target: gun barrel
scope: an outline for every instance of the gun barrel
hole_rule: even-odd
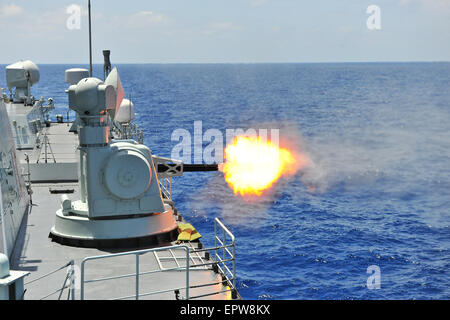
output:
[[[219,168],[218,164],[183,164],[183,172],[208,172],[217,171],[220,169]],[[171,170],[171,169],[175,169],[178,165],[164,164],[158,164],[157,169],[158,173],[165,173]]]
[[[219,164],[184,164],[183,167],[184,172],[206,172],[217,171],[219,170],[218,165]]]

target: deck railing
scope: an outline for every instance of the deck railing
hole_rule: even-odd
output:
[[[172,177],[168,177],[164,178],[161,178],[159,179],[160,187],[162,194],[165,199],[172,200]]]
[[[125,278],[135,278],[135,294],[121,297],[112,298],[112,300],[134,299],[138,300],[142,297],[172,292],[176,293],[176,298],[186,299],[186,300],[205,297],[221,293],[232,292],[232,298],[237,298],[236,281],[235,246],[235,237],[223,224],[217,217],[214,222],[215,240],[215,246],[212,248],[203,248],[200,242],[198,248],[194,248],[187,245],[179,245],[113,254],[85,258],[81,264],[80,299],[82,300],[86,299],[85,284]],[[122,256],[132,256],[135,255],[135,272],[126,274],[87,280],[85,278],[85,271],[87,263],[94,260],[102,260]],[[185,285],[162,290],[158,290],[145,293],[140,293],[140,276],[151,274],[155,274],[170,271],[185,271]],[[197,285],[190,285],[190,271],[205,270],[204,267],[211,267],[216,273],[220,273],[222,277],[221,281],[207,284]],[[149,253],[153,253],[157,259],[160,269],[142,272],[140,268],[140,256]],[[190,289],[211,286],[220,284],[227,285],[227,289],[224,290],[196,296],[190,296]],[[161,261],[166,261],[171,260],[176,263],[176,267],[169,268],[165,268],[161,265]],[[176,257],[173,252],[180,249],[185,251],[185,257]],[[168,251],[172,257],[158,257],[157,252]],[[198,253],[204,252],[207,258],[202,259]],[[209,258],[210,252],[214,252],[212,261]],[[184,291],[185,295],[181,298],[179,293]],[[184,265],[179,263],[180,260],[185,261]],[[196,263],[194,259],[198,259],[201,263]]]
[[[236,270],[235,247],[235,237],[218,218],[215,218],[214,223],[214,231],[215,235],[214,239],[216,248],[221,248],[221,250],[215,250],[215,259],[217,262],[217,267],[220,271],[232,285],[232,289],[236,290]],[[220,251],[222,251],[222,255],[219,254]],[[231,239],[231,243],[227,241]],[[229,265],[229,264],[231,264],[231,271]],[[229,249],[229,248],[231,248],[231,253]]]
[[[138,301],[140,297],[176,291],[185,290],[187,299],[189,298],[189,248],[183,245],[174,246],[135,251],[100,256],[88,257],[83,260],[81,264],[81,278],[80,299],[85,300],[85,284],[116,279],[131,277],[135,277],[135,294],[130,296],[126,296],[114,298],[111,300],[120,300],[134,298]],[[135,274],[127,274],[116,276],[100,278],[88,280],[85,279],[85,266],[87,262],[95,260],[108,259],[121,256],[127,256],[130,255],[135,255]],[[178,267],[161,270],[155,270],[143,272],[140,271],[140,256],[147,253],[152,252],[164,251],[170,249],[183,249],[186,253],[186,263],[185,267]],[[178,287],[165,290],[161,290],[140,294],[140,276],[143,275],[156,273],[170,271],[177,271],[185,268],[186,276],[186,285],[183,287]]]
[[[63,283],[62,287],[59,288],[44,296],[39,299],[43,300],[55,295],[55,294],[59,293],[57,300],[61,300],[63,294],[66,288],[68,289],[67,296],[67,300],[75,300],[75,283],[76,279],[75,264],[73,259],[66,264],[56,269],[36,278],[24,283],[28,290],[33,283],[41,283],[41,280],[47,279],[49,277],[64,270],[66,271],[66,276]]]

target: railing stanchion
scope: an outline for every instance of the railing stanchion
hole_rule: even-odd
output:
[[[71,260],[71,274],[70,289],[71,299],[74,300],[75,300],[75,283],[76,279],[75,268],[75,264],[74,260]]]
[[[139,253],[137,253],[136,256],[136,300],[139,300],[139,271],[140,273],[139,264]]]
[[[84,278],[84,270],[85,260],[83,260],[81,264],[81,271],[80,288],[80,300],[84,300],[84,287],[85,283]]]
[[[190,259],[190,249],[187,247],[185,247],[186,251],[186,300],[189,300],[189,288],[190,286],[189,281]]]
[[[214,247],[217,248],[217,222],[218,221],[214,220]],[[217,249],[215,249],[214,256],[216,260],[217,254]]]

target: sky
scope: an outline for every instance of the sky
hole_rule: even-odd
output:
[[[415,61],[450,61],[450,0],[314,0],[308,1],[290,0],[92,0],[92,19],[94,63],[103,63],[102,49],[111,49],[113,63],[197,63],[338,62]],[[0,0],[0,64],[7,64],[28,58],[36,63],[89,63],[88,36],[87,0]],[[366,10],[370,5],[376,5],[380,10],[380,30],[370,30],[367,26],[367,20],[373,15]],[[73,28],[75,22],[66,9],[73,4],[82,7],[79,28]],[[68,20],[72,21],[72,27],[68,28]]]

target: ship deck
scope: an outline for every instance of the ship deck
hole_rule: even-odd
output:
[[[67,288],[60,298],[58,292],[63,286],[68,268],[64,266],[72,260],[75,264],[76,277],[79,281],[81,262],[87,257],[109,255],[121,251],[71,247],[53,242],[48,236],[55,220],[55,214],[61,205],[61,193],[54,193],[55,189],[68,193],[69,199],[76,200],[80,198],[78,184],[73,182],[46,183],[32,183],[32,205],[23,220],[11,259],[11,266],[13,270],[29,271],[30,275],[25,280],[25,299],[66,299],[68,292]],[[139,294],[168,290],[166,292],[140,297],[140,299],[158,299],[169,300],[176,299],[175,288],[184,288],[186,284],[186,270],[165,270],[178,266],[185,267],[184,250],[177,249],[158,253],[152,252],[140,255],[139,272]],[[136,255],[127,255],[105,259],[87,261],[85,268],[85,280],[119,276],[127,273],[128,277],[88,283],[84,287],[84,298],[98,300],[128,297],[135,300],[136,284]],[[206,259],[203,251],[190,259],[191,267],[189,272],[190,298],[231,300],[231,294],[228,287],[222,284],[222,275],[213,271],[212,266],[194,266],[212,261]],[[52,148],[57,160],[73,162],[73,158],[61,156],[70,153],[69,150],[75,150],[77,142],[73,134],[68,132],[67,124],[52,124],[49,134],[53,141]],[[76,282],[75,298],[80,299],[79,282]],[[130,248],[122,251],[142,250],[146,248]],[[171,246],[176,244],[172,242],[159,245],[162,246]],[[179,296],[185,297],[186,292],[182,289]],[[188,243],[193,248],[197,248],[198,244]],[[59,268],[59,272],[51,273]]]
[[[78,143],[78,138],[76,134],[68,132],[71,126],[71,123],[51,123],[51,127],[44,127],[40,136],[41,143],[42,145],[40,149],[36,148],[32,150],[16,150],[20,160],[23,162],[25,154],[29,155],[30,163],[56,163],[76,163],[77,159],[76,155],[76,151]],[[47,143],[45,140],[45,135],[47,138]]]
[[[78,180],[77,148],[78,144],[78,135],[69,132],[72,123],[51,123],[50,127],[44,127],[39,135],[40,143],[40,148],[16,150],[17,157],[20,162],[25,174],[29,172],[32,182],[56,182],[58,181],[73,182]],[[25,160],[28,155],[29,163]]]

